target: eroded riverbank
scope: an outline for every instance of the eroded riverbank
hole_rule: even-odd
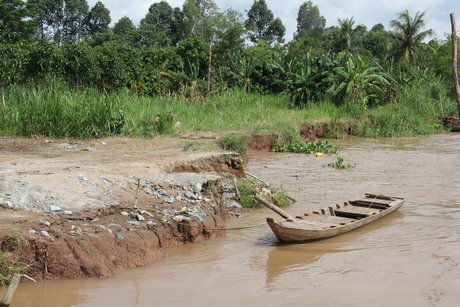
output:
[[[279,245],[267,226],[230,231],[224,237],[169,249],[165,260],[149,267],[120,271],[112,278],[102,280],[86,279],[63,281],[46,281],[36,285],[29,283],[19,286],[14,301],[21,306],[150,306],[154,305],[177,306],[278,306],[283,304],[321,306],[455,306],[460,298],[457,290],[460,286],[459,246],[460,212],[460,136],[451,134],[420,138],[394,139],[351,139],[341,141],[341,154],[357,166],[351,171],[339,171],[324,167],[330,157],[316,158],[309,155],[265,154],[249,161],[248,170],[274,185],[282,185],[299,201],[287,211],[294,215],[305,210],[361,195],[370,191],[401,195],[406,198],[406,204],[397,212],[380,221],[342,236],[307,244]],[[262,224],[266,216],[275,216],[267,209],[262,209],[227,222],[227,228]]]
[[[143,140],[114,138],[104,140],[74,141],[18,139],[4,138],[0,146],[0,242],[2,254],[2,271],[23,269],[29,275],[38,280],[62,278],[95,277],[110,277],[116,269],[144,266],[155,262],[163,258],[165,248],[188,242],[196,242],[204,239],[223,235],[227,216],[227,208],[235,196],[232,176],[244,174],[241,158],[236,154],[220,152],[207,141],[201,142],[205,149],[184,150],[184,140],[176,139]]]

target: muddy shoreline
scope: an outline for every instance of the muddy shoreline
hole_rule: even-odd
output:
[[[228,207],[233,206],[236,196],[233,184],[233,177],[244,175],[243,164],[239,155],[219,151],[217,147],[212,147],[213,140],[196,141],[204,150],[185,151],[183,139],[162,139],[148,140],[115,138],[103,140],[83,141],[1,138],[0,150],[0,250],[3,256],[0,265],[4,276],[18,269],[38,280],[66,278],[95,277],[110,277],[117,269],[146,266],[163,259],[165,251],[168,247],[225,235],[225,221],[229,216]]]
[[[0,144],[0,251],[4,256],[0,266],[4,272],[20,270],[37,280],[90,277],[110,277],[118,268],[130,268],[146,266],[164,258],[164,252],[168,247],[194,242],[225,235],[225,223],[234,208],[238,207],[233,178],[244,176],[243,160],[237,154],[222,152],[215,145],[215,138],[147,139],[114,138],[87,141],[8,138],[2,138]],[[254,151],[269,151],[280,137],[274,134],[252,136],[249,142],[250,149]],[[300,135],[306,140],[324,136],[327,129],[326,125],[313,128],[301,128]],[[189,151],[190,139],[193,139],[194,149]]]

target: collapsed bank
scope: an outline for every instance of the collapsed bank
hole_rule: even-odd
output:
[[[4,277],[11,272],[20,271],[38,280],[62,278],[97,277],[107,277],[112,275],[116,269],[144,266],[161,260],[167,247],[224,235],[225,231],[225,222],[234,207],[238,207],[233,177],[244,175],[241,158],[237,154],[213,152],[185,152],[175,144],[168,143],[157,147],[147,140],[118,140],[78,142],[2,139],[0,173],[0,227],[1,273]]]

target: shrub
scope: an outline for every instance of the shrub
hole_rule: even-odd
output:
[[[219,144],[222,149],[237,152],[241,157],[245,157],[248,149],[247,138],[246,136],[238,135],[228,135],[223,137],[219,140]]]

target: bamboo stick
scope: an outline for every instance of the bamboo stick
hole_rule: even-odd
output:
[[[258,194],[255,194],[254,197],[257,200],[284,218],[289,219],[293,219],[290,215],[275,205],[271,203],[267,200]]]

